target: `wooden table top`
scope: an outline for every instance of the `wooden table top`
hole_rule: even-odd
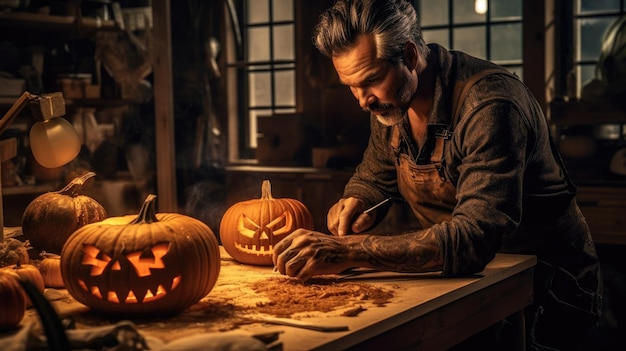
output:
[[[315,283],[306,285],[293,283],[302,291],[311,291],[311,300],[319,301],[330,294],[314,295],[328,283],[339,290],[344,286],[349,289],[368,288],[390,293],[388,301],[382,304],[362,297],[346,295],[344,304],[327,311],[316,310],[302,311],[286,316],[288,320],[326,326],[345,327],[343,331],[324,332],[254,321],[258,317],[276,318],[276,315],[267,314],[262,306],[269,307],[267,292],[260,292],[253,287],[255,283],[263,285],[267,281],[276,280],[295,281],[273,271],[271,267],[260,267],[241,264],[233,260],[222,250],[222,266],[216,285],[208,295],[189,309],[174,317],[132,319],[140,333],[149,338],[155,338],[166,343],[180,338],[203,333],[216,333],[234,330],[252,334],[271,333],[277,332],[283,350],[331,350],[344,349],[357,345],[378,334],[383,333],[445,307],[468,296],[487,289],[515,276],[532,270],[536,262],[535,256],[500,254],[479,274],[469,277],[443,278],[437,273],[419,274],[405,274],[385,272],[370,272],[361,275],[324,277]],[[77,328],[89,328],[114,323],[118,320],[98,315],[73,299],[65,289],[47,289],[46,294],[61,317],[70,317],[74,319]],[[532,301],[532,279],[530,289],[523,292],[518,306],[511,311],[518,311]],[[22,323],[38,319],[36,311],[29,309]],[[467,306],[467,310],[482,308],[478,306]],[[527,280],[517,284],[528,284]],[[502,292],[493,292],[499,296]]]

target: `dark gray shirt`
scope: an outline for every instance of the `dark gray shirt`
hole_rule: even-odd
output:
[[[452,121],[452,92],[457,81],[465,80],[476,72],[496,66],[491,63],[459,52],[449,51],[436,44],[430,44],[431,54],[429,65],[436,63],[435,95],[429,125],[451,125],[452,137],[444,144],[445,175],[456,187],[456,203],[451,220],[436,224],[431,228],[439,237],[445,259],[443,275],[471,274],[482,270],[496,252],[533,254],[552,265],[562,267],[576,275],[585,265],[598,263],[594,252],[582,252],[591,242],[588,228],[575,202],[575,188],[567,175],[559,155],[551,143],[548,125],[541,108],[523,83],[514,77],[503,75],[490,75],[478,81],[471,89],[460,107],[459,119]],[[399,196],[395,166],[396,158],[390,144],[392,128],[380,124],[372,115],[370,140],[361,163],[345,188],[344,195],[359,197],[372,205],[388,196]]]

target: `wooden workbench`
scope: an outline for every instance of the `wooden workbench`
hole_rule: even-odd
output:
[[[278,333],[283,350],[342,350],[351,348],[360,350],[403,349],[444,350],[502,319],[512,315],[520,316],[520,325],[523,326],[523,308],[532,302],[533,269],[537,259],[533,256],[498,254],[485,270],[476,276],[456,278],[442,278],[437,274],[406,274],[375,272],[352,276],[328,277],[333,284],[339,287],[343,284],[361,285],[392,293],[386,303],[346,297],[345,304],[331,311],[313,311],[295,313],[288,319],[315,324],[348,327],[345,331],[323,332],[261,322],[248,319],[251,310],[260,315],[267,297],[251,288],[253,283],[271,279],[289,279],[273,271],[271,267],[259,267],[240,264],[223,252],[220,276],[214,289],[197,304],[177,316],[169,317],[132,320],[141,334],[167,342],[199,333],[223,332],[235,329],[250,334]],[[53,291],[59,297],[51,301],[61,316],[74,318],[77,328],[95,327],[119,321],[93,313],[70,297],[65,289]],[[325,279],[321,279],[314,284],[306,285],[301,289],[319,290]],[[37,318],[35,311],[28,310],[24,322]],[[344,313],[356,309],[359,313]],[[523,338],[519,346],[523,349]],[[520,338],[524,331],[520,328]]]

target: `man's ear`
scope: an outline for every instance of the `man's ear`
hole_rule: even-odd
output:
[[[404,55],[403,61],[409,70],[412,71],[416,68],[419,60],[418,55],[417,46],[411,41],[410,41],[405,44]]]

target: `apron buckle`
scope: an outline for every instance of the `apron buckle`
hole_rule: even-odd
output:
[[[436,137],[446,139],[444,140],[448,140],[450,139],[452,135],[452,131],[451,131],[446,127],[438,127],[434,132]]]

